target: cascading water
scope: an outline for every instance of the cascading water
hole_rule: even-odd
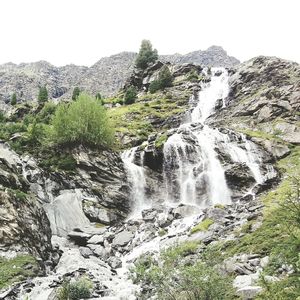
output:
[[[178,202],[201,206],[205,206],[218,203],[227,204],[231,203],[230,192],[225,181],[224,171],[215,151],[216,141],[213,137],[214,130],[205,124],[206,119],[214,112],[217,100],[222,100],[223,106],[229,90],[228,85],[228,75],[225,69],[218,69],[216,68],[212,70],[212,77],[210,82],[202,85],[202,89],[199,95],[199,100],[196,107],[192,111],[190,115],[189,122],[180,126],[176,133],[170,137],[164,146],[164,170],[167,192],[167,198],[168,202]],[[195,123],[199,123],[195,128]]]
[[[133,148],[122,153],[122,159],[124,163],[126,169],[131,183],[131,194],[132,210],[131,217],[136,217],[140,216],[141,211],[147,207],[147,204],[145,200],[145,189],[146,183],[144,171],[144,168],[135,164],[134,162],[137,149],[137,147]],[[143,159],[141,156],[141,163]]]

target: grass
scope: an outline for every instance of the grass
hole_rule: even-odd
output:
[[[208,229],[214,222],[212,219],[207,218],[191,229],[191,233],[193,234],[197,232],[203,231],[207,231]]]
[[[21,255],[11,259],[0,258],[0,289],[6,288],[13,283],[21,281],[26,279],[26,278],[38,276],[37,275],[39,269],[38,265],[36,261],[32,256],[28,255]]]

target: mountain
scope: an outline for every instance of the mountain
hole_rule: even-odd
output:
[[[151,94],[148,89],[165,65],[159,61],[143,72],[135,71],[128,81],[140,91],[136,100],[131,105],[121,105],[108,98],[106,103],[107,114],[114,122],[117,142],[113,149],[89,148],[87,144],[60,146],[50,143],[45,137],[49,132],[49,120],[54,112],[53,105],[47,105],[40,111],[29,105],[14,106],[11,114],[0,120],[0,213],[0,298],[8,300],[22,299],[51,300],[63,294],[76,300],[78,294],[91,296],[95,299],[188,299],[204,299],[206,294],[211,299],[277,299],[284,300],[297,299],[300,290],[299,277],[299,253],[300,123],[300,64],[273,57],[260,56],[243,63],[232,69],[212,69],[208,71],[198,64],[168,65],[173,81],[172,85]],[[24,67],[28,75],[53,67],[45,62]],[[82,72],[93,71],[83,67]],[[94,72],[103,67],[100,63]],[[17,67],[9,64],[5,68]]]
[[[118,54],[102,58],[96,63],[90,67],[71,65],[60,67],[56,67],[45,61],[41,61],[33,63],[23,63],[18,65],[11,63],[0,65],[0,108],[5,109],[5,104],[10,102],[12,94],[16,93],[18,101],[36,101],[37,99],[39,86],[46,86],[48,90],[50,98],[57,99],[71,99],[73,89],[77,86],[83,90],[95,96],[99,91],[101,95],[110,96],[116,93],[124,84],[133,69],[136,53],[130,52],[123,52]],[[169,61],[172,63],[191,63],[200,64],[206,66],[223,66],[228,67],[233,66],[239,63],[237,59],[230,57],[221,47],[213,46],[204,51],[197,51],[182,55],[178,54],[172,55],[166,55],[159,57],[163,61]]]

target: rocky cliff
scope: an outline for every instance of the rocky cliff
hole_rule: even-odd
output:
[[[8,63],[0,66],[0,108],[5,110],[6,104],[10,102],[12,94],[16,93],[18,101],[37,101],[38,89],[41,86],[46,86],[49,93],[49,98],[56,99],[70,99],[74,88],[77,87],[93,95],[100,94],[106,96],[110,96],[116,93],[124,84],[126,80],[133,70],[136,53],[130,52],[123,52],[118,54],[103,58],[90,67],[72,65],[68,65],[63,67],[56,67],[45,61],[41,61],[34,63],[24,63],[17,65],[12,63]],[[234,66],[240,62],[236,59],[231,57],[220,47],[213,46],[204,51],[198,51],[192,52],[186,55],[179,55],[161,56],[164,61],[168,60],[172,63],[192,63],[201,64],[207,66]]]

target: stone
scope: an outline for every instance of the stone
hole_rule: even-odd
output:
[[[269,263],[269,256],[264,256],[266,257],[261,258],[260,262],[260,266],[263,268],[266,268]]]
[[[179,206],[172,211],[172,213],[176,219],[182,218],[197,214],[201,212],[201,211],[198,207],[191,205],[180,204]]]
[[[111,268],[115,269],[120,268],[122,267],[122,263],[121,259],[117,257],[112,256],[110,257],[109,257],[107,261],[108,263],[111,267]]]
[[[107,248],[102,247],[104,246],[98,245],[95,247],[94,247],[93,251],[95,255],[103,259],[108,255],[108,253],[106,249]]]
[[[157,215],[157,211],[155,209],[151,208],[152,209],[147,209],[142,211],[142,216],[144,221],[148,222],[150,221],[154,221],[154,219],[155,219]]]
[[[73,240],[76,244],[81,245],[86,245],[88,240],[89,238],[90,240],[91,235],[87,233],[77,231],[73,231],[68,233],[68,237]]]
[[[237,290],[237,294],[243,298],[241,299],[247,300],[254,299],[256,295],[260,293],[263,290],[262,287],[258,286],[247,286],[242,288],[241,288]]]
[[[118,233],[113,240],[112,245],[112,246],[117,247],[119,246],[122,247],[126,246],[134,237],[134,234],[132,232],[128,231],[123,231],[119,233]]]
[[[104,240],[104,239],[102,235],[94,235],[86,242],[89,244],[103,244]]]
[[[92,250],[86,247],[79,247],[80,254],[85,258],[87,258],[92,255],[93,255],[93,252],[91,251]]]

